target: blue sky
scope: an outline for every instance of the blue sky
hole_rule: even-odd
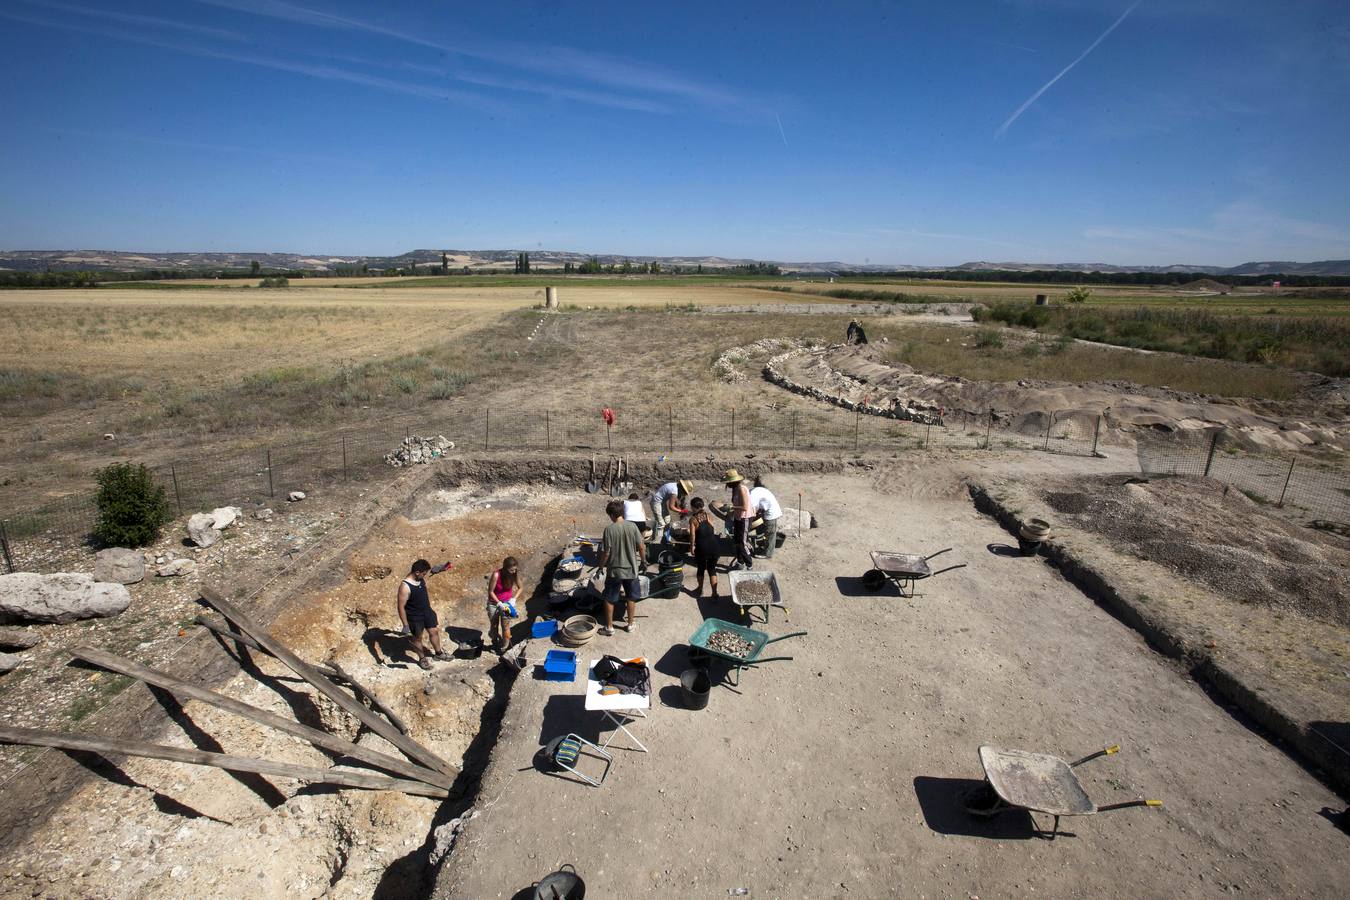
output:
[[[111,3],[94,0],[0,0],[0,59],[5,136],[0,147],[0,247],[395,253],[414,248],[499,248],[941,265],[980,259],[1165,264],[1350,258],[1350,2],[1305,0],[1007,0],[894,3],[514,3],[196,0]]]

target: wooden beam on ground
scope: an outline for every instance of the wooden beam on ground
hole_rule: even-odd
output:
[[[362,685],[335,662],[329,665],[319,664],[314,665],[315,670],[333,680],[341,681],[350,685],[355,693],[367,700],[373,707],[385,715],[398,730],[404,734],[409,734],[409,728],[397,713],[368,688]],[[210,620],[204,616],[198,616],[193,620],[197,624],[225,637],[229,638],[268,656],[273,655],[247,635]]]
[[[310,782],[373,790],[394,790],[413,795],[440,798],[448,796],[448,790],[416,781],[393,778],[386,776],[296,765],[198,750],[191,750],[134,741],[54,732],[0,725],[0,742],[108,754],[117,754],[159,759],[189,764],[209,766],[235,772],[246,772]]]
[[[326,680],[315,669],[273,638],[270,634],[211,587],[202,584],[200,591],[202,599],[246,633],[265,649],[315,688],[412,759],[434,769],[454,775],[457,771],[455,767],[398,730],[390,723]]]
[[[399,775],[419,780],[438,787],[449,788],[454,782],[450,776],[356,744],[326,732],[303,725],[259,708],[96,648],[78,647],[71,652],[78,659],[161,688],[181,698],[197,700],[258,723],[302,738],[318,746]]]

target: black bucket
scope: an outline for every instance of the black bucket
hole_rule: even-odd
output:
[[[682,692],[685,704],[689,709],[696,710],[707,708],[710,691],[712,686],[709,671],[704,668],[691,668],[684,671],[681,676],[681,682]]]
[[[570,864],[566,864],[559,870],[549,874],[539,881],[535,887],[534,896],[535,900],[582,900],[585,896],[585,883]]]
[[[1019,549],[1022,556],[1028,557],[1037,555],[1042,545],[1042,541],[1028,539],[1019,535],[1018,538]]]

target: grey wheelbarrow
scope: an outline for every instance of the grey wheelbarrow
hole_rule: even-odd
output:
[[[963,567],[967,564],[958,564],[935,570],[930,567],[929,560],[953,549],[947,548],[928,555],[908,554],[886,551],[870,551],[873,567],[861,577],[863,586],[872,591],[879,591],[888,581],[894,584],[902,597],[911,598],[915,597],[915,582]]]
[[[1098,805],[1089,798],[1075,772],[1076,767],[1119,751],[1119,745],[1113,745],[1072,762],[1053,755],[982,745],[978,752],[985,774],[985,782],[962,796],[961,803],[966,812],[976,817],[989,818],[1010,810],[1019,809],[1055,816],[1052,830],[1036,829],[1036,835],[1053,840],[1057,835],[1061,816],[1081,816],[1134,807],[1161,807],[1162,800],[1145,799]]]

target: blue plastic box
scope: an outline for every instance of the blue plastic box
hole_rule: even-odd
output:
[[[545,679],[553,681],[574,681],[576,672],[576,652],[568,650],[553,649],[548,652],[545,658],[544,665]]]
[[[531,638],[546,638],[550,637],[557,631],[559,624],[557,620],[553,619],[541,619],[533,622],[531,628]]]

